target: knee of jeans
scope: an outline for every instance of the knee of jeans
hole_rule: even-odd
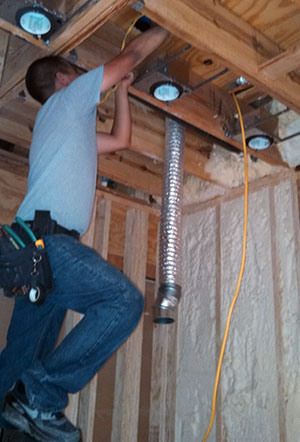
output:
[[[136,287],[132,285],[131,288],[130,292],[127,299],[128,301],[128,311],[132,317],[133,320],[139,320],[143,312],[144,308],[144,297],[141,293]]]

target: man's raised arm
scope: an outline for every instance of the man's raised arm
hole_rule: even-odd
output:
[[[156,49],[158,48],[165,39],[168,33],[166,30],[158,26],[155,26],[134,39],[128,45],[118,56],[104,65],[104,71],[101,91],[105,91],[121,80],[125,75],[131,71],[149,55]]]

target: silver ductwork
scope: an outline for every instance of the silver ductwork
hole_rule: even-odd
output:
[[[182,199],[183,177],[184,149],[184,128],[179,122],[170,118],[166,118],[165,125],[165,151],[163,181],[163,190],[160,227],[159,254],[159,287],[154,306],[154,322],[162,324],[167,324],[175,321],[176,308],[181,296],[181,249]]]

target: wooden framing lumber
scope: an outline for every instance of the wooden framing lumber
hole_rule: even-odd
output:
[[[69,402],[65,411],[66,415],[73,425],[77,426],[79,422],[82,427],[83,437],[86,442],[92,442],[91,439],[85,439],[90,433],[89,425],[93,423],[94,416],[93,411],[95,403],[95,395],[92,391],[97,388],[95,382],[92,378],[91,383],[87,384],[83,390],[75,394],[69,395]],[[77,312],[68,310],[64,324],[64,337],[79,323],[83,316],[83,315]],[[95,227],[96,213],[96,199],[95,201],[93,211],[89,228],[86,233],[82,236],[81,241],[84,244],[93,248],[93,243]]]
[[[224,141],[242,151],[243,149],[241,143],[233,139],[226,136],[219,124],[216,124],[212,111],[207,106],[203,106],[192,93],[170,104],[166,104],[157,100],[144,92],[138,90],[131,87],[130,92],[135,96],[144,100],[145,101],[162,110],[166,113],[192,125],[197,128],[203,130],[219,139]],[[211,179],[205,171],[205,165],[208,159],[203,156],[198,155],[197,161],[194,156],[194,161],[185,161],[185,170],[189,173],[205,179],[211,182]],[[248,152],[254,156],[263,160],[271,164],[277,165],[286,166],[278,151],[274,149],[271,149],[258,152],[248,148]],[[185,149],[185,156],[194,155],[196,154]]]
[[[14,25],[0,17],[0,29],[5,31],[13,35],[21,38],[32,44],[34,46],[36,46],[40,48],[45,48],[45,43],[41,40],[37,39],[30,34],[24,31],[20,28],[19,27]]]
[[[50,45],[50,52],[57,54],[64,54],[70,51],[79,44],[122,9],[132,3],[132,0],[93,0],[90,6],[75,16],[64,26],[58,32]]]
[[[258,69],[260,73],[264,74],[273,79],[276,79],[281,77],[292,71],[297,70],[300,66],[300,45],[298,45],[293,47],[271,59],[261,64]]]
[[[257,61],[276,56],[281,52],[279,45],[242,18],[231,10],[228,6],[228,2],[225,0],[222,5],[220,1],[202,0],[198,3],[201,4],[201,12],[205,18],[214,23],[220,28],[225,30],[250,46],[257,52]],[[186,3],[193,6],[193,0],[187,0]]]
[[[255,47],[232,32],[224,26],[220,27],[214,20],[213,9],[211,19],[206,18],[202,10],[202,2],[196,2],[189,0],[165,0],[162,2],[159,0],[145,0],[146,7],[143,12],[150,18],[163,26],[175,35],[201,50],[207,51],[216,55],[224,62],[224,65],[236,72],[239,76],[242,74],[252,82],[289,107],[300,113],[300,91],[298,86],[287,76],[282,80],[272,80],[258,71],[259,65],[270,57],[265,56],[260,54]]]
[[[113,155],[108,156],[104,156],[99,159],[99,170],[101,175],[106,176],[115,181],[120,182],[131,187],[144,191],[152,195],[161,195],[162,191],[162,180],[161,176],[155,175],[147,171],[142,170],[120,161],[117,156]]]
[[[27,69],[30,63],[36,59],[41,57],[47,54],[47,52],[35,46],[31,46],[25,44],[22,53],[18,58],[8,59],[8,62],[14,63],[14,69],[10,69],[13,73],[10,77],[5,83],[1,85],[0,98],[0,107],[3,107],[7,101],[10,101],[17,96],[18,93],[25,88],[25,83],[24,81]]]
[[[0,115],[0,128],[1,138],[4,140],[23,147],[28,147],[30,144],[32,136],[30,129],[26,125],[5,117]]]
[[[93,442],[95,413],[96,411],[96,399],[97,393],[98,375],[96,374],[92,380],[86,385],[79,395],[78,425],[81,429],[83,442]],[[107,259],[111,209],[111,201],[100,198],[96,198],[95,205],[95,216],[89,245],[95,248],[98,253],[105,259]]]
[[[111,210],[111,201],[102,197],[97,197],[96,204],[96,220],[94,236],[94,248],[100,255],[103,259],[107,259],[108,254],[109,230],[110,226]]]
[[[115,398],[113,420],[113,426],[111,442],[137,442],[138,430],[139,403],[140,389],[141,362],[143,331],[143,320],[141,320],[137,328],[117,352],[115,394]],[[124,272],[139,289],[143,294],[145,291],[146,265],[147,249],[148,227],[148,217],[146,213],[139,210],[131,210],[127,211],[126,224],[125,250],[124,259]]]
[[[9,34],[3,30],[1,28],[0,30],[0,83],[1,85],[2,76],[5,62],[8,45],[9,39]]]

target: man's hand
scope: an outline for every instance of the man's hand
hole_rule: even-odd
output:
[[[131,72],[130,72],[122,78],[120,85],[127,88],[127,90],[132,83],[133,83],[134,79],[134,74]]]
[[[168,31],[158,26],[154,26],[131,41],[119,55],[104,65],[104,70],[101,91],[107,90],[113,85],[118,83],[123,76],[128,72],[131,71],[155,50],[158,48],[168,35]]]
[[[118,87],[115,93],[115,116],[113,126],[110,134],[102,133],[97,133],[97,148],[99,154],[114,152],[118,150],[129,148],[131,140],[131,119],[128,95],[128,89],[135,77],[131,71],[122,78]]]

